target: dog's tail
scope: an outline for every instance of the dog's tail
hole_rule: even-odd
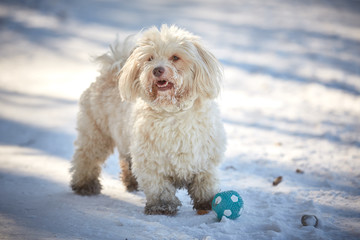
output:
[[[123,41],[119,40],[118,35],[114,43],[109,46],[110,50],[106,53],[100,56],[94,58],[94,61],[100,64],[100,68],[99,71],[103,77],[107,79],[111,78],[112,80],[116,80],[119,73],[121,69],[132,52],[136,46],[136,40],[139,34],[134,34],[129,36]]]

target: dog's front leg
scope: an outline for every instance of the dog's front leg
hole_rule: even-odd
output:
[[[166,177],[155,174],[141,174],[141,176],[138,176],[138,181],[141,188],[144,192],[146,196],[146,200],[147,200],[145,208],[145,214],[152,215],[174,215],[178,212],[178,207],[181,206],[181,202],[179,200],[176,196],[176,188]]]
[[[188,188],[188,192],[193,202],[193,208],[197,210],[211,210],[211,203],[213,198],[218,191],[219,191],[218,186],[218,181],[216,177],[215,171],[207,171],[205,172],[197,173],[194,177],[192,182],[189,184]]]

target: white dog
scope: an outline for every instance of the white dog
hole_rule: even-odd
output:
[[[137,190],[138,186],[146,194],[145,214],[175,215],[181,203],[175,194],[177,188],[186,188],[199,214],[211,209],[211,200],[218,190],[216,169],[224,154],[226,140],[223,126],[215,99],[219,95],[222,69],[215,57],[202,46],[198,37],[175,26],[170,27],[163,25],[159,31],[156,27],[146,30],[133,44],[130,38],[111,47],[111,52],[97,58],[102,65],[99,78],[82,94],[78,118],[76,148],[72,163],[72,177],[71,186],[74,191],[81,195],[99,194],[101,189],[99,178],[102,164],[113,151],[114,147],[118,148],[122,173],[122,180],[129,191]]]

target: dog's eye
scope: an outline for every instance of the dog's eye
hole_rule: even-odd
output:
[[[152,61],[153,60],[153,56],[149,57],[148,61]]]
[[[181,59],[178,57],[179,56],[174,55],[173,54],[172,59],[175,63],[177,61]]]

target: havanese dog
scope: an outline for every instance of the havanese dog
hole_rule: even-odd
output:
[[[77,124],[78,137],[75,143],[76,149],[73,157],[71,171],[72,175],[71,186],[74,192],[81,195],[90,195],[99,194],[101,190],[100,178],[101,166],[116,147],[119,153],[122,180],[128,191],[143,190],[146,196],[145,214],[156,214],[175,215],[181,203],[176,196],[176,189],[185,187],[192,200],[194,208],[199,214],[209,212],[212,199],[219,190],[217,174],[217,167],[224,155],[226,138],[217,103],[213,100],[219,95],[222,77],[222,67],[215,57],[203,45],[198,37],[178,27],[163,25],[160,30],[153,27],[120,43],[119,41],[112,45],[109,52],[97,58],[101,65],[100,75],[81,96]]]

